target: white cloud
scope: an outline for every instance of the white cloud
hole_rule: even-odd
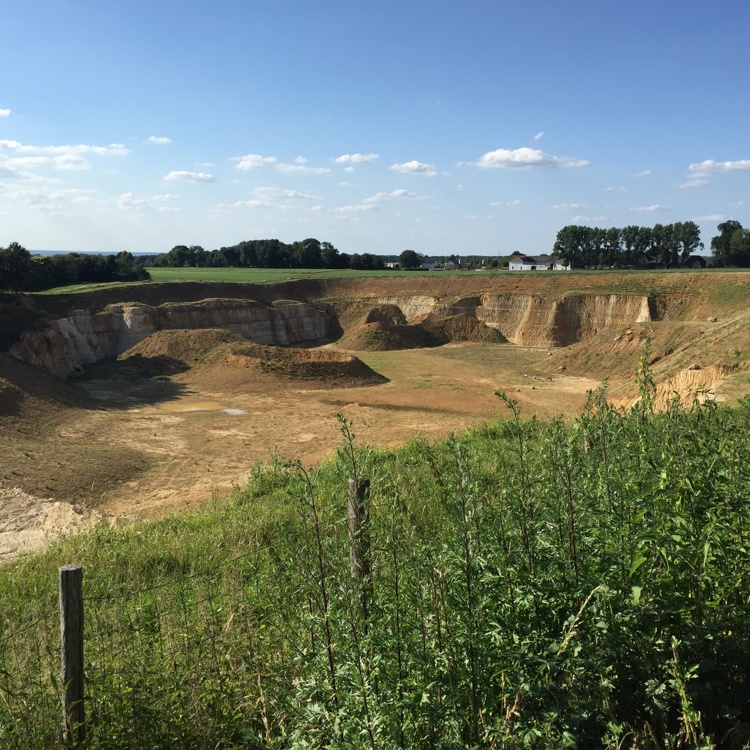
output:
[[[695,217],[693,220],[697,222],[718,222],[722,221],[727,218],[725,215],[716,213],[704,216]]]
[[[331,172],[330,168],[322,167],[309,167],[304,164],[296,163],[297,164],[279,163],[276,167],[277,171],[289,174],[326,174]]]
[[[632,207],[628,209],[631,212],[644,212],[648,213],[651,212],[655,212],[667,210],[666,206],[659,204],[653,204],[648,206]]]
[[[354,172],[355,170],[355,168],[351,166],[347,166],[349,167],[345,167],[344,171],[348,173]]]
[[[294,163],[299,164],[307,164],[309,160],[305,157],[303,156],[299,156],[294,159]]]
[[[740,200],[740,201],[733,202],[729,204],[729,207],[735,209],[741,208],[745,205],[744,201]]]
[[[587,224],[592,223],[605,223],[609,221],[608,216],[596,216],[578,215],[572,217],[570,221],[583,223]]]
[[[500,149],[484,154],[475,165],[481,168],[514,168],[518,169],[529,168],[556,168],[579,167],[586,165],[590,162],[574,157],[559,157],[548,154],[540,150],[526,147],[515,149]]]
[[[380,205],[387,203],[391,200],[408,199],[422,199],[423,197],[411,191],[402,188],[394,190],[389,193],[383,192],[379,192],[362,200],[360,204],[346,205],[335,210],[339,213],[354,213],[370,211],[377,209]]]
[[[64,170],[86,170],[91,168],[91,164],[86,159],[79,155],[73,154],[65,154],[55,158],[55,165],[57,169]]]
[[[604,189],[604,192],[621,192],[619,193],[627,192],[628,188],[620,186],[609,186]]]
[[[148,143],[155,144],[163,145],[167,145],[172,143],[172,139],[167,137],[150,136],[148,139]]]
[[[710,182],[706,177],[700,176],[696,174],[696,175],[690,177],[684,182],[679,184],[678,187],[681,189],[687,189],[701,187],[706,185]]]
[[[120,195],[116,202],[117,207],[123,211],[132,211],[155,210],[161,213],[165,213],[179,211],[180,208],[171,204],[178,200],[178,196],[171,194],[159,194],[151,196],[147,198],[140,198],[134,193],[128,192]]]
[[[702,162],[689,165],[689,171],[701,174],[711,174],[724,173],[736,171],[743,171],[750,170],[750,160],[745,160],[716,162],[712,160],[706,160]]]
[[[348,213],[355,213],[371,211],[377,209],[377,204],[373,203],[368,204],[363,202],[362,204],[350,205],[343,206],[336,209],[335,208],[336,212],[345,214]]]
[[[282,198],[289,200],[313,200],[315,196],[301,191],[290,189],[285,189],[274,187],[257,187],[251,193],[257,198],[262,198],[268,200],[277,200]]]
[[[515,207],[521,205],[521,200],[519,199],[503,202],[497,201],[491,202],[489,205],[492,207],[499,207],[504,206]]]
[[[117,203],[118,207],[122,209],[142,209],[147,207],[147,203],[146,199],[139,198],[132,192],[120,194]]]
[[[418,174],[429,177],[437,175],[437,171],[434,165],[413,160],[405,163],[392,165],[389,169],[405,174]]]
[[[252,170],[275,164],[278,160],[274,157],[267,157],[257,154],[248,154],[244,156],[235,159],[238,161],[237,168],[243,170]]]
[[[652,175],[652,170],[648,169],[647,169],[640,171],[631,175],[635,178],[641,178],[646,177]]]
[[[371,163],[379,158],[379,154],[372,153],[370,154],[361,154],[358,153],[354,154],[345,154],[334,159],[334,162],[340,164],[356,164]]]
[[[210,174],[201,172],[181,171],[170,171],[162,180],[166,182],[178,182],[182,181],[191,182],[214,182],[215,180],[214,176]]]
[[[299,208],[301,202],[316,200],[315,196],[301,191],[289,189],[285,189],[269,186],[255,188],[251,193],[251,198],[245,201],[238,201],[232,204],[231,207],[238,208],[271,208],[281,210]]]
[[[533,138],[533,140],[536,141],[540,140],[544,135],[544,133],[543,131],[539,131]]]
[[[554,209],[562,211],[575,211],[587,208],[588,207],[582,204],[572,203],[567,203],[563,204],[557,204],[553,205]]]
[[[0,118],[4,118],[10,116],[12,110],[8,109],[0,109]]]
[[[25,145],[17,141],[5,140],[0,140],[0,150],[11,150],[21,154],[58,156],[91,154],[99,156],[123,156],[129,154],[129,150],[122,144],[111,144],[107,146],[85,145],[86,144],[55,146],[39,146]]]

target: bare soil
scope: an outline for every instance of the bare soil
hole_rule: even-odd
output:
[[[62,382],[0,353],[0,559],[43,544],[49,539],[92,523],[156,517],[228,496],[234,485],[245,482],[253,465],[278,457],[316,466],[334,451],[341,438],[337,412],[352,420],[359,443],[394,447],[416,434],[436,438],[508,411],[494,393],[499,390],[518,400],[525,415],[545,416],[579,414],[590,389],[597,388],[606,376],[613,401],[629,404],[636,395],[632,379],[647,339],[651,342],[651,366],[661,386],[660,399],[698,389],[716,399],[736,399],[750,392],[746,363],[750,358],[750,274],[632,275],[571,276],[567,291],[642,291],[644,284],[660,296],[660,321],[618,330],[606,330],[586,341],[550,351],[501,343],[493,330],[463,316],[406,325],[393,308],[346,296],[348,290],[362,295],[362,281],[316,282],[255,290],[254,298],[322,299],[334,306],[347,334],[337,343],[311,348],[260,347],[225,331],[162,331],[140,343],[118,361],[100,363],[76,381]],[[48,315],[81,303],[72,297],[30,302],[4,301],[8,340],[38,317],[42,301]],[[468,276],[458,277],[397,279],[400,292],[473,293],[485,282]],[[218,285],[151,285],[129,290],[133,299],[145,297],[151,302],[221,296]],[[513,277],[502,283],[510,291],[559,292],[560,276]],[[118,301],[111,289],[86,299],[89,310]],[[367,281],[368,296],[394,291],[394,280]],[[236,286],[227,285],[226,296],[236,295]]]
[[[359,441],[377,446],[396,446],[416,433],[435,438],[506,411],[493,391],[504,390],[519,400],[526,414],[548,415],[578,412],[596,381],[576,376],[546,376],[540,366],[548,357],[547,351],[484,343],[459,343],[436,348],[378,352],[346,352],[331,344],[317,349],[276,349],[268,367],[261,367],[263,351],[276,348],[251,345],[225,332],[172,331],[149,338],[116,363],[103,363],[74,384],[60,383],[4,356],[2,372],[17,380],[4,379],[0,399],[0,480],[5,488],[0,494],[9,512],[8,494],[17,488],[35,498],[50,498],[43,508],[67,506],[85,523],[92,511],[114,517],[151,518],[171,511],[200,507],[213,497],[226,497],[234,485],[244,483],[253,465],[277,457],[317,466],[341,441],[337,412],[352,420]],[[284,374],[306,369],[303,379]]]

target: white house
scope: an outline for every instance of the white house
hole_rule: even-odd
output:
[[[564,264],[557,256],[544,254],[535,256],[530,256],[519,253],[513,253],[509,259],[509,271],[516,271],[553,270],[569,270],[569,266]]]

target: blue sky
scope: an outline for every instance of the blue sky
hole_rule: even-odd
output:
[[[750,60],[748,0],[534,0],[518,1],[382,0],[377,3],[311,0],[128,0],[18,0],[3,8],[4,54],[0,74],[0,247],[14,240],[33,250],[165,252],[178,243],[214,248],[248,239],[277,238],[289,242],[313,236],[346,252],[507,255],[550,251],[559,228],[570,223],[617,227],[693,220],[699,223],[707,249],[718,222],[731,218],[750,226]]]

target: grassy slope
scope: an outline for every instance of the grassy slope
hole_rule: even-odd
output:
[[[80,561],[85,569],[92,747],[489,747],[706,746],[709,738],[725,747],[741,746],[750,736],[748,649],[750,558],[741,519],[750,511],[750,408],[621,412],[599,403],[573,424],[499,421],[435,445],[418,440],[393,453],[354,448],[348,425],[336,460],[317,471],[278,466],[260,470],[232,503],[124,531],[103,529],[71,539],[5,570],[0,585],[0,604],[6,632],[26,630],[2,643],[0,733],[16,747],[53,747],[57,705],[46,674],[55,670],[55,566]],[[371,583],[364,588],[352,583],[346,534],[346,480],[352,473],[372,477],[370,516]]]

